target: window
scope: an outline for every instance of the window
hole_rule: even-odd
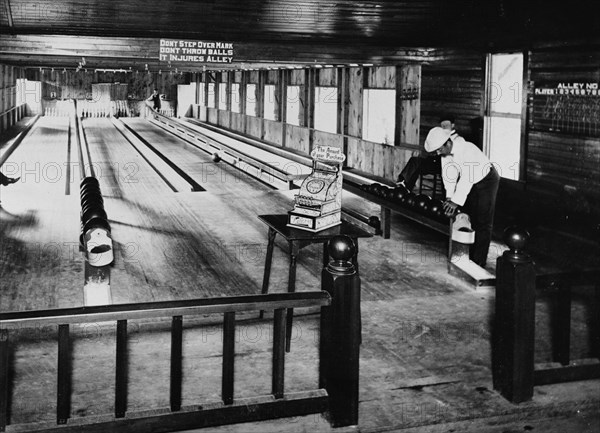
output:
[[[298,126],[300,126],[300,96],[301,86],[287,86],[286,114],[286,123]]]
[[[222,110],[227,110],[227,100],[228,96],[227,89],[227,83],[219,83],[219,104],[218,108]]]
[[[277,107],[275,95],[275,85],[264,85],[264,118],[270,120],[277,120]]]
[[[246,114],[252,116],[256,116],[256,84],[247,84],[246,91]]]
[[[338,93],[336,87],[315,87],[315,94],[314,117],[314,127],[319,130],[333,133],[337,133],[337,107]]]
[[[488,91],[486,100],[487,106],[484,128],[484,150],[502,177],[515,180],[520,179],[521,163],[521,133],[523,106],[523,71],[524,67],[523,54],[493,54],[488,57],[487,86]]]
[[[215,84],[213,83],[209,83],[208,86],[208,100],[207,107],[214,108],[215,108]]]
[[[231,94],[231,111],[236,113],[240,113],[240,84],[238,83],[232,83],[230,88]]]
[[[362,138],[366,140],[390,145],[394,144],[396,106],[396,91],[389,89],[364,89],[363,98],[363,119]]]

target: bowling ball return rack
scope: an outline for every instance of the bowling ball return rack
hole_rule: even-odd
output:
[[[468,245],[453,241],[453,230],[454,218],[449,218],[445,221],[435,218],[427,214],[408,207],[402,204],[365,190],[361,189],[361,185],[344,178],[343,189],[380,206],[381,236],[385,239],[391,238],[391,212],[396,213],[408,219],[448,236],[447,260],[449,273],[464,279],[476,286],[495,286],[495,276],[468,259]],[[466,255],[466,260],[460,259]]]

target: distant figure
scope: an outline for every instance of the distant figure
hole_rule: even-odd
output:
[[[5,186],[12,184],[17,182],[20,178],[13,178],[5,176],[1,171],[0,174],[0,185]],[[1,207],[1,201],[0,203],[0,209]]]
[[[160,94],[158,93],[158,89],[155,88],[152,94],[147,100],[148,101],[152,101],[153,103],[153,109],[158,112],[161,108],[161,103]]]

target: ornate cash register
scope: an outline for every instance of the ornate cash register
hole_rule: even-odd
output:
[[[312,172],[303,182],[299,192],[295,197],[294,209],[288,212],[288,226],[315,232],[337,225],[341,223],[342,163],[346,159],[341,149],[328,146],[318,146],[310,153],[313,160]]]

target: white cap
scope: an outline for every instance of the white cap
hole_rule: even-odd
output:
[[[429,132],[424,143],[424,147],[427,152],[433,152],[443,146],[447,142],[451,135],[451,131],[440,127],[433,127]]]

